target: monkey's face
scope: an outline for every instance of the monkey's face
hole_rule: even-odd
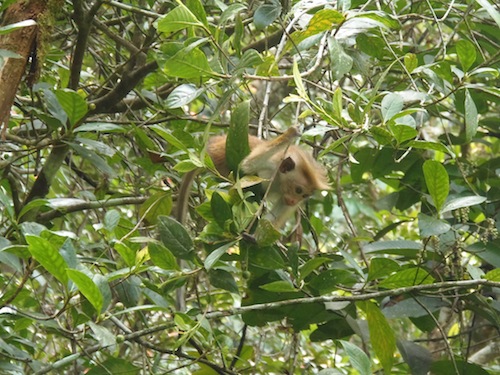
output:
[[[295,206],[305,199],[309,198],[309,196],[315,191],[306,185],[306,181],[303,181],[297,173],[289,172],[285,174],[281,174],[281,187],[283,198],[284,203],[288,206]]]

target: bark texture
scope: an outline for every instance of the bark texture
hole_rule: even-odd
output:
[[[11,51],[18,54],[21,58],[6,58],[3,65],[0,68],[0,126],[2,129],[2,138],[4,138],[10,116],[10,112],[17,90],[25,72],[27,63],[34,48],[36,48],[36,39],[39,28],[38,26],[31,26],[16,30],[8,34],[0,35],[0,49]],[[19,0],[8,8],[4,13],[2,18],[1,27],[30,19],[36,21],[47,10],[48,0]]]

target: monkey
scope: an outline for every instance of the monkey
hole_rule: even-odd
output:
[[[265,216],[277,229],[281,229],[295,212],[302,201],[310,196],[315,190],[330,190],[325,168],[315,161],[311,155],[292,143],[301,135],[296,127],[290,127],[285,133],[269,141],[249,135],[249,140],[250,153],[240,163],[240,170],[247,175],[254,174],[265,180],[263,184],[266,192],[266,198],[271,202],[271,209]],[[218,135],[210,138],[207,144],[207,153],[219,173],[223,176],[228,177],[230,172],[226,159],[226,135]],[[194,179],[201,169],[188,172],[183,178],[179,190],[176,206],[173,215],[181,224],[186,224],[189,194]],[[177,306],[179,311],[185,311],[185,285],[177,289]]]
[[[309,197],[317,190],[330,190],[324,167],[314,160],[312,156],[293,143],[301,134],[296,127],[290,127],[287,131],[275,138],[268,141],[249,135],[250,154],[245,157],[240,164],[241,171],[247,175],[257,175],[261,178],[267,180],[262,184],[267,193],[266,198],[271,204],[271,209],[265,217],[278,229],[280,230],[297,209],[301,202]],[[207,147],[207,152],[219,173],[224,176],[228,176],[230,172],[226,160],[226,135],[210,137]]]

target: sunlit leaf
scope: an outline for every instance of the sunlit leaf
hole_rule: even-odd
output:
[[[180,5],[168,13],[158,21],[158,25],[157,27],[158,31],[166,33],[172,33],[184,29],[188,27],[204,27],[204,24],[196,18],[196,17],[186,6],[181,3]]]
[[[148,251],[152,262],[157,266],[163,269],[168,270],[176,270],[176,271],[180,270],[176,259],[174,255],[167,248],[156,242],[152,242],[148,244]]]
[[[66,270],[68,266],[64,259],[55,246],[47,240],[43,238],[31,235],[27,235],[26,240],[28,244],[28,249],[31,254],[45,269],[65,286],[67,285],[68,277]]]
[[[207,57],[204,52],[197,48],[186,48],[181,50],[165,62],[163,69],[166,74],[173,77],[189,79],[195,79],[210,76],[215,74],[209,64]]]
[[[492,270],[487,273],[484,276],[484,278],[491,281],[500,282],[500,269],[497,268],[497,269]]]
[[[417,68],[418,65],[418,61],[416,55],[412,53],[407,53],[404,57],[404,63],[406,68],[410,73]]]
[[[476,59],[476,50],[474,44],[468,40],[462,39],[457,42],[456,46],[458,57],[464,71],[468,71],[471,66],[472,66]]]
[[[341,23],[346,19],[339,11],[332,9],[321,9],[315,13],[309,22],[304,36],[307,37],[332,29],[336,25]]]
[[[79,94],[74,91],[70,90],[56,90],[55,94],[61,106],[67,114],[70,124],[74,125],[85,116],[88,110],[88,106],[86,101]]]
[[[365,302],[359,303],[360,307],[364,310],[368,324],[371,342],[375,353],[383,366],[385,373],[390,374],[394,358],[394,354],[396,350],[396,339],[393,330],[379,308],[373,303],[369,301],[363,301]]]
[[[101,312],[103,305],[103,297],[99,289],[92,279],[82,272],[74,269],[67,269],[66,271],[70,279],[74,282],[78,289],[87,299],[92,305],[95,309],[97,313]]]
[[[439,213],[442,207],[448,196],[449,190],[449,179],[447,171],[441,163],[437,161],[432,160],[428,160],[424,162],[423,167],[424,176],[427,188],[433,200],[434,205]]]
[[[278,280],[280,281],[275,281],[267,284],[261,285],[260,288],[265,290],[267,291],[279,293],[294,292],[298,291],[299,290],[295,288],[291,282],[283,280]]]

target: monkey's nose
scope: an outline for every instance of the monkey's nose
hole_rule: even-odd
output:
[[[286,205],[291,206],[295,206],[297,204],[297,200],[296,200],[293,198],[285,196],[284,198],[285,202]]]

